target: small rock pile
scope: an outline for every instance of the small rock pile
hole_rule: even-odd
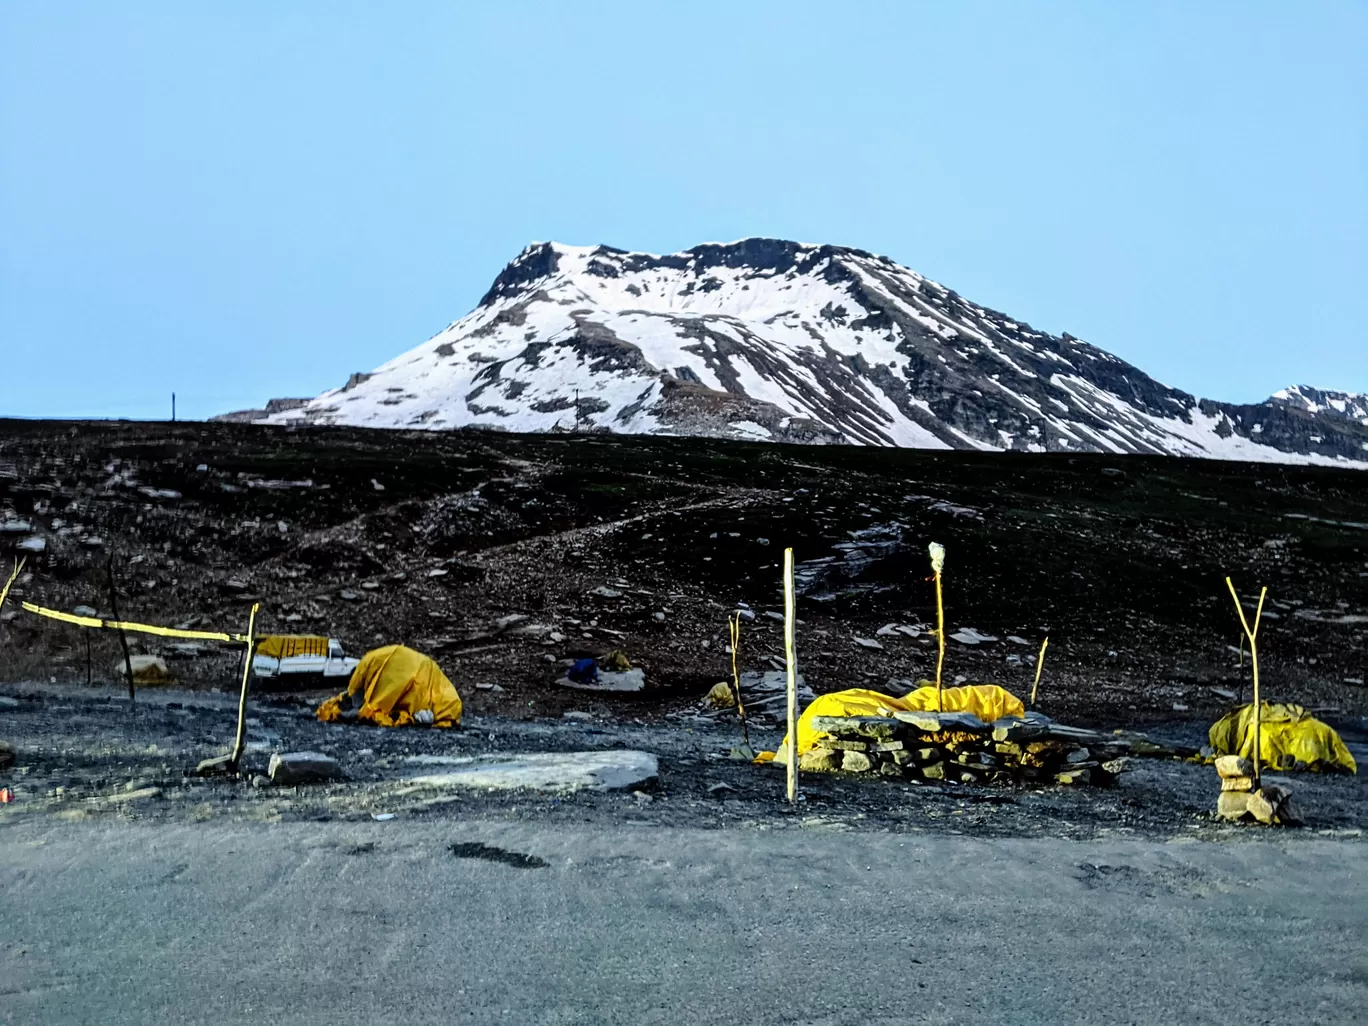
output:
[[[1292,803],[1288,789],[1270,784],[1259,787],[1251,761],[1237,755],[1223,755],[1214,760],[1221,782],[1222,789],[1218,799],[1217,814],[1220,819],[1236,822],[1256,822],[1266,825],[1300,825],[1302,819]]]
[[[1069,785],[1111,786],[1126,767],[1132,748],[1130,741],[1052,723],[1048,718],[1031,714],[1024,720],[1011,719],[989,724],[968,713],[898,712],[892,717],[813,717],[812,729],[827,735],[812,749],[799,755],[801,771],[866,773],[899,780],[919,779],[980,784],[1027,782]],[[781,750],[776,761],[785,761]]]

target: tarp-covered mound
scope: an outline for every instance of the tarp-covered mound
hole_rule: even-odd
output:
[[[848,717],[891,716],[898,711],[970,712],[989,724],[1004,717],[1024,718],[1025,710],[1022,701],[1002,687],[990,683],[947,688],[939,696],[934,686],[922,686],[900,698],[865,689],[854,689],[818,696],[802,713],[797,724],[797,747],[799,755],[813,748],[828,734],[812,729],[811,720],[818,716]],[[757,757],[756,762],[774,761],[775,752],[762,752]],[[788,743],[787,735],[780,748]]]
[[[1260,732],[1260,760],[1264,767],[1283,771],[1302,768],[1318,771],[1339,771],[1356,773],[1356,762],[1334,729],[1311,716],[1299,705],[1262,702]],[[1247,704],[1226,714],[1209,729],[1209,743],[1216,755],[1238,755],[1252,760],[1254,749],[1254,706]]]
[[[393,645],[369,651],[360,661],[352,673],[347,691],[324,702],[317,710],[318,718],[326,722],[336,722],[351,718],[347,714],[359,698],[361,703],[356,719],[386,727],[402,726],[422,722],[417,715],[424,710],[432,712],[431,726],[448,727],[459,724],[462,712],[462,702],[455,688],[434,660],[405,646]]]
[[[305,656],[326,657],[329,651],[329,638],[320,636],[296,635],[269,635],[257,639],[255,653],[277,659]]]

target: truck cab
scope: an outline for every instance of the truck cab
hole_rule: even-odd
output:
[[[315,681],[348,679],[360,660],[345,655],[341,642],[337,639],[318,636],[268,635],[259,639],[253,658],[252,669],[257,678],[276,681],[282,684],[296,681],[303,686],[311,686]]]

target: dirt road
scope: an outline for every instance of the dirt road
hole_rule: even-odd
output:
[[[1356,840],[1264,840],[1242,843],[981,839],[917,833],[849,833],[819,829],[674,830],[399,820],[385,823],[188,825],[25,823],[8,828],[0,845],[0,1023],[319,1023],[709,1024],[1098,1023],[1355,1023],[1368,1005],[1368,973],[1361,942],[1368,929],[1368,845]]]

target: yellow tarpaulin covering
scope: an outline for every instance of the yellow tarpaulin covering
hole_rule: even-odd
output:
[[[321,704],[317,711],[318,718],[326,722],[343,721],[343,698],[363,697],[357,719],[385,727],[405,726],[416,722],[415,715],[429,709],[433,715],[432,727],[449,727],[460,723],[462,704],[457,691],[433,659],[399,644],[370,651],[361,660],[353,672],[346,692]]]
[[[1262,707],[1260,733],[1260,760],[1265,767],[1284,771],[1296,768],[1299,762],[1312,771],[1338,770],[1356,773],[1356,763],[1335,730],[1324,723],[1308,715],[1302,706],[1291,704],[1274,704],[1263,702]],[[1252,759],[1254,750],[1254,708],[1251,703],[1228,713],[1209,729],[1209,743],[1217,755],[1233,754]]]
[[[329,638],[318,636],[267,635],[258,639],[255,650],[257,654],[279,659],[301,656],[313,656],[326,657],[329,649]]]
[[[898,699],[872,690],[856,689],[818,696],[802,713],[797,724],[797,747],[800,755],[816,746],[817,741],[829,735],[812,729],[811,720],[819,716],[857,717],[872,716],[889,716],[898,711],[936,711],[938,707],[937,689],[933,686],[923,686]],[[943,712],[969,712],[990,723],[1006,717],[1024,718],[1025,709],[1021,700],[998,685],[978,684],[943,689]],[[774,761],[775,752],[762,752],[757,757],[756,762]],[[787,744],[787,736],[781,747]]]

